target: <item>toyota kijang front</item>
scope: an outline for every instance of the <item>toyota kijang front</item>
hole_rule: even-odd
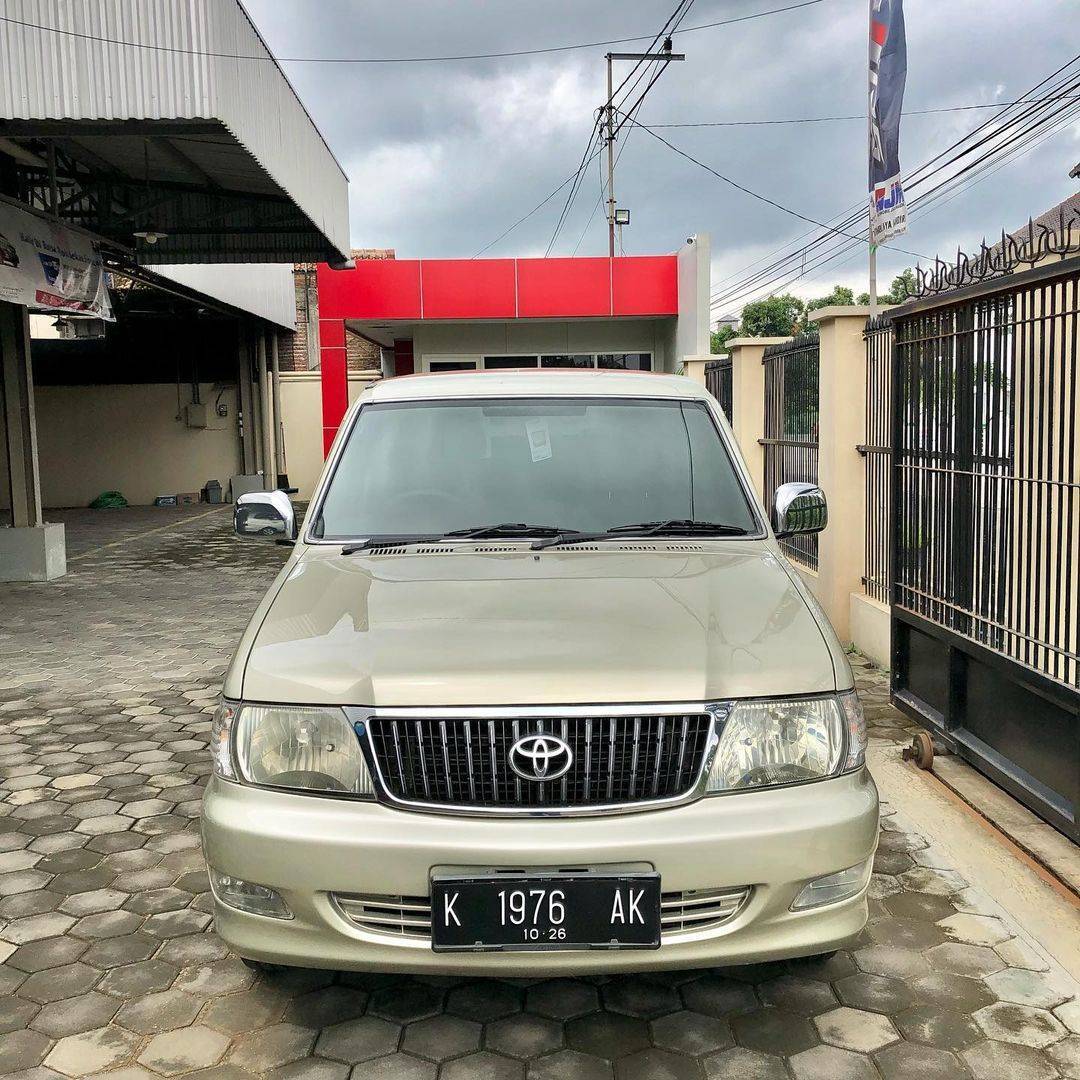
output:
[[[366,393],[348,416],[289,561],[252,618],[229,673],[212,732],[213,774],[204,800],[203,833],[219,934],[252,962],[359,969],[487,974],[633,970],[736,964],[830,952],[857,934],[867,918],[866,892],[877,835],[877,793],[865,767],[866,729],[844,652],[775,538],[825,526],[824,498],[810,485],[788,485],[776,492],[771,530],[714,402],[683,378],[553,375],[444,375],[388,382]],[[279,495],[245,497],[236,508],[238,532],[264,534],[268,513],[289,540],[297,533],[291,508]]]

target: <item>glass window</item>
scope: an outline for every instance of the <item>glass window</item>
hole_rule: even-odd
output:
[[[558,355],[544,355],[540,357],[540,363],[542,368],[593,368],[595,364],[595,357],[588,354],[583,355],[579,354],[570,355],[562,354]]]
[[[531,368],[536,368],[538,361],[538,357],[534,355],[524,355],[520,356],[484,356],[484,369],[489,370]]]
[[[652,358],[650,353],[623,353],[621,354],[600,354],[597,358],[599,368],[612,369],[652,371]]]
[[[536,399],[497,399],[369,404],[360,411],[328,487],[316,533],[334,539],[400,534],[441,535],[450,530],[506,522],[521,522],[590,531],[667,518],[710,520],[756,531],[755,520],[727,452],[704,403],[645,399],[550,398]]]
[[[434,372],[446,371],[475,370],[477,366],[476,360],[433,360],[429,362],[429,371]]]

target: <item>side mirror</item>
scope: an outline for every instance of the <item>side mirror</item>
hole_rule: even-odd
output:
[[[280,490],[265,492],[251,492],[238,497],[234,510],[234,530],[238,536],[257,539],[295,541],[298,534],[295,512],[289,496]]]
[[[818,533],[826,527],[828,520],[827,502],[824,492],[816,485],[800,482],[791,482],[780,485],[776,490],[773,503],[772,524],[776,539],[782,539],[792,535]]]

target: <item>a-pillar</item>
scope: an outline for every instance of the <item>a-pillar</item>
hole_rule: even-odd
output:
[[[0,581],[50,581],[67,573],[64,525],[43,522],[38,460],[33,378],[31,363],[28,313],[27,308],[0,301],[0,389],[2,393],[12,527],[0,528]]]
[[[320,319],[319,324],[323,433],[324,456],[328,455],[348,406],[348,385],[346,335],[344,319]]]
[[[780,337],[737,337],[729,340],[725,346],[732,359],[732,430],[745,460],[755,491],[764,502],[768,502],[764,492],[764,456],[761,441],[764,437],[764,400],[765,396],[763,354],[767,346],[786,342],[791,339]]]
[[[831,306],[810,314],[820,331],[818,483],[827,495],[830,522],[818,539],[818,568],[815,580],[807,580],[827,614],[843,644],[851,642],[851,594],[862,594],[865,534],[865,462],[856,447],[865,442],[866,357],[863,333],[868,315],[867,306]],[[889,508],[881,507],[879,512],[886,514]]]

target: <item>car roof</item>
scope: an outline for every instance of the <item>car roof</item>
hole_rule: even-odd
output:
[[[364,392],[363,399],[371,401],[389,401],[481,397],[537,397],[566,396],[707,399],[709,395],[704,386],[684,376],[658,373],[586,369],[525,369],[525,370],[445,372],[395,377],[377,382]]]

